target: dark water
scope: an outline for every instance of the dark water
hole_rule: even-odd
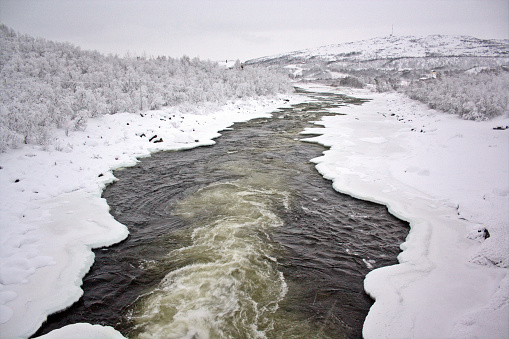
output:
[[[84,296],[68,310],[51,316],[37,335],[71,323],[84,322],[113,326],[128,337],[193,338],[264,338],[361,338],[362,323],[373,301],[363,292],[363,278],[371,269],[398,263],[396,257],[408,232],[408,225],[390,215],[383,206],[354,199],[334,191],[330,183],[318,174],[309,160],[322,154],[324,147],[300,141],[304,136],[298,134],[313,121],[319,121],[328,108],[349,104],[361,104],[362,100],[325,93],[307,93],[317,100],[275,112],[272,119],[258,119],[234,125],[233,130],[223,131],[216,145],[178,152],[162,152],[142,160],[137,166],[116,171],[117,182],[107,187],[104,193],[114,217],[129,228],[130,236],[123,242],[109,248],[96,250],[96,260],[90,272],[84,279]]]

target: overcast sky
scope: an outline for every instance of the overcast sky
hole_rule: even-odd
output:
[[[29,0],[0,0],[0,22],[21,33],[58,41],[67,41],[86,49],[94,49],[106,54],[111,53],[125,55],[127,51],[134,55],[165,55],[175,57],[185,55],[213,60],[236,59],[242,60],[318,46],[360,40],[389,35],[394,24],[394,35],[460,34],[484,38],[509,38],[509,0],[503,0],[166,0]]]

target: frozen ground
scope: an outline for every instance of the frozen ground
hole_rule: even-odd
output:
[[[158,150],[181,149],[211,144],[220,131],[235,122],[248,120],[255,117],[269,116],[271,111],[289,104],[279,98],[235,102],[222,107],[212,106],[203,106],[193,111],[182,112],[177,109],[145,112],[141,115],[128,113],[103,116],[89,120],[87,129],[82,132],[74,132],[67,138],[61,130],[56,140],[45,148],[29,145],[0,155],[0,338],[26,338],[35,332],[49,314],[69,306],[82,295],[81,280],[92,264],[94,257],[91,248],[111,245],[124,239],[128,234],[126,227],[115,221],[108,212],[106,201],[100,197],[105,185],[114,180],[111,170],[135,164],[137,159]],[[82,337],[96,337],[104,330],[99,326],[82,327],[76,329]],[[106,337],[116,332],[112,329],[106,329],[102,335]],[[54,334],[67,338],[68,329]],[[284,96],[293,100],[302,100],[302,97]]]
[[[337,109],[338,113],[347,114],[323,118],[318,124],[326,127],[306,129],[305,133],[321,135],[310,140],[331,147],[323,156],[312,160],[321,174],[332,180],[335,189],[359,198],[385,204],[394,215],[410,222],[411,230],[398,259],[401,264],[372,271],[365,280],[365,290],[377,300],[369,313],[362,332],[366,338],[421,338],[466,337],[507,338],[509,334],[509,224],[509,129],[502,130],[493,128],[509,125],[508,116],[487,122],[464,121],[454,116],[431,110],[421,104],[395,93],[379,94],[358,90],[350,92],[353,96],[373,98],[369,103]],[[312,88],[328,92],[328,88]]]
[[[509,130],[494,130],[493,127],[509,125],[508,118],[487,122],[466,121],[428,109],[424,106],[394,93],[378,94],[360,90],[349,94],[375,99],[360,106],[339,108],[336,112],[348,114],[325,118],[321,123],[325,128],[308,129],[306,133],[319,135],[311,139],[332,148],[314,161],[322,175],[333,180],[335,189],[361,198],[386,204],[395,215],[410,222],[412,228],[399,258],[401,264],[372,271],[365,281],[366,291],[377,299],[366,320],[363,333],[367,338],[382,337],[487,337],[494,338],[507,337],[509,330],[508,298],[509,294],[508,264]],[[234,122],[265,115],[283,104],[281,100],[259,102],[239,102],[220,109],[206,108],[193,114],[183,114],[177,110],[149,112],[143,117],[133,114],[118,114],[89,120],[87,131],[73,133],[68,139],[62,136],[45,150],[32,145],[0,155],[0,335],[7,338],[27,337],[35,331],[49,313],[71,304],[81,296],[81,279],[94,260],[90,248],[114,243],[127,236],[127,230],[109,215],[107,203],[100,196],[103,186],[113,180],[111,169],[134,164],[137,158],[159,149],[179,149],[212,143],[218,131]],[[113,338],[122,336],[112,329],[83,324],[70,326],[50,333],[46,338],[82,337]],[[490,238],[484,239],[485,229],[489,230]],[[332,90],[321,86],[318,90]]]

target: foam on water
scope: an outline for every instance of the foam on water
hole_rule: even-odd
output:
[[[177,205],[176,214],[190,223],[193,229],[190,235],[183,234],[182,241],[190,244],[168,254],[168,260],[174,262],[179,268],[169,273],[158,287],[143,297],[133,315],[141,338],[148,337],[184,338],[239,337],[262,338],[274,326],[272,316],[277,311],[279,302],[286,294],[287,288],[283,275],[278,269],[273,253],[276,249],[267,231],[272,228],[281,226],[284,222],[273,212],[273,208],[286,208],[289,193],[276,185],[277,178],[270,179],[272,188],[264,188],[259,181],[251,177],[231,182],[213,184],[202,189]]]

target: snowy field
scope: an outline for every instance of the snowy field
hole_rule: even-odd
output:
[[[363,331],[365,338],[441,338],[445,337],[466,338],[506,338],[509,334],[509,280],[507,267],[509,262],[509,129],[495,129],[509,125],[508,116],[485,122],[464,121],[457,117],[432,110],[397,93],[374,94],[364,90],[340,89],[354,96],[374,99],[360,106],[353,106],[337,109],[338,113],[348,114],[328,117],[316,123],[326,128],[307,129],[305,133],[321,135],[309,140],[331,147],[323,156],[312,160],[321,174],[332,180],[334,189],[359,198],[387,205],[392,214],[410,222],[411,230],[398,258],[401,264],[372,271],[365,280],[365,290],[377,300],[367,316]],[[311,90],[327,91],[331,89],[311,85]]]
[[[503,338],[509,334],[508,221],[509,209],[509,130],[495,130],[494,127],[509,125],[508,117],[485,122],[467,121],[429,109],[425,106],[395,93],[376,94],[365,90],[339,89],[349,95],[374,99],[362,105],[338,108],[336,112],[348,114],[328,117],[318,123],[326,128],[308,128],[305,133],[318,135],[308,140],[332,147],[323,156],[313,160],[321,174],[332,180],[335,189],[360,198],[385,204],[393,214],[411,223],[411,230],[399,259],[401,264],[372,271],[365,280],[365,289],[377,300],[365,321],[364,336],[368,338],[476,337]],[[288,104],[280,98],[261,101],[241,101],[222,107],[203,107],[202,114],[185,114],[177,110],[149,112],[145,114],[119,114],[90,119],[86,130],[64,138],[63,132],[54,143],[46,148],[30,145],[0,155],[0,242],[0,333],[2,338],[22,338],[31,336],[48,314],[71,304],[81,296],[81,279],[93,262],[91,248],[115,243],[127,237],[127,229],[111,217],[100,191],[114,179],[110,170],[135,164],[137,159],[158,150],[179,149],[211,144],[220,131],[235,122],[268,115],[274,109]],[[111,328],[81,324],[54,331],[45,338],[113,338],[122,336]],[[308,85],[312,90],[331,91],[331,88]],[[305,98],[286,96],[293,103]]]

